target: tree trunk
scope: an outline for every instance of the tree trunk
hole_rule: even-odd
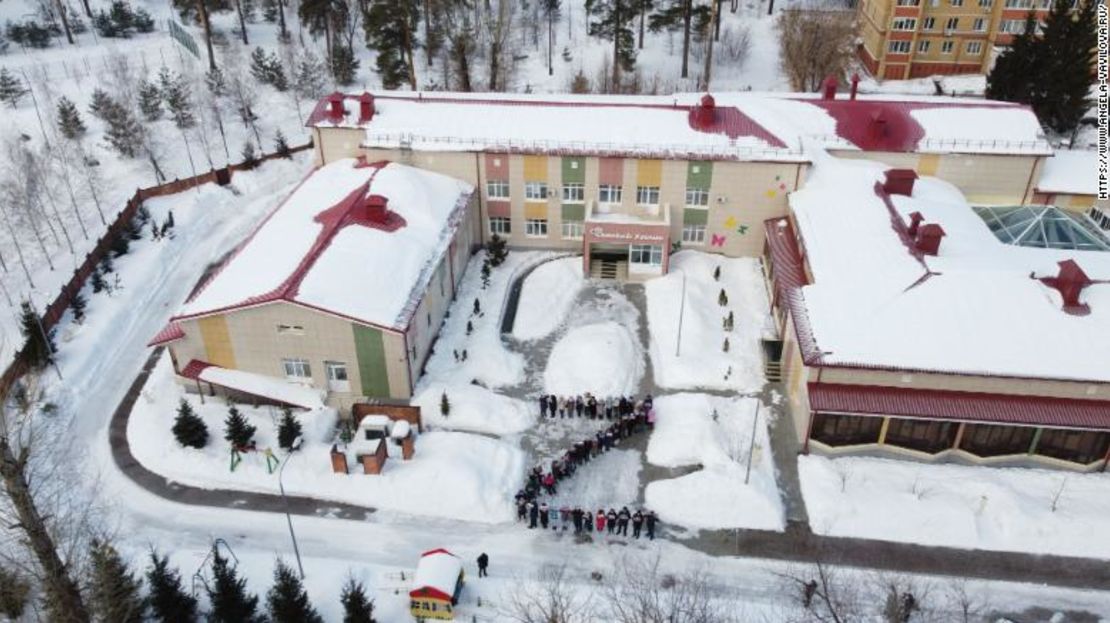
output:
[[[707,37],[707,46],[704,69],[704,90],[709,92],[711,81],[714,40],[712,37]],[[711,14],[710,31],[718,26],[718,12],[720,4],[717,0],[713,0]]]
[[[207,10],[205,0],[197,0],[198,10],[201,20],[204,32],[209,65],[210,70],[216,70],[216,65],[214,55],[212,40],[211,29]]]
[[[457,55],[458,71],[460,78],[460,87],[462,91],[467,92],[472,91],[472,87],[470,74],[469,55],[469,46],[464,43],[459,49]]]
[[[409,22],[406,18],[406,22],[403,34],[403,43],[404,47],[403,52],[408,58],[408,75],[410,87],[413,91],[417,91],[417,81],[415,71],[414,46],[413,39],[413,32]]]
[[[235,5],[241,32],[241,37],[244,45],[249,45],[248,37],[245,19],[241,0],[235,0]]]
[[[682,64],[681,69],[681,78],[688,78],[688,63],[691,38],[692,18],[692,0],[683,0],[683,21],[684,25],[683,32]]]
[[[62,23],[65,35],[68,42],[71,45],[75,43],[70,26],[66,8],[60,0],[53,0],[60,19]]]
[[[57,545],[47,529],[45,520],[37,508],[26,477],[27,449],[22,447],[17,458],[6,435],[0,439],[0,470],[8,499],[19,520],[17,527],[24,535],[28,546],[42,570],[43,588],[50,612],[68,622],[85,623],[91,620],[77,584],[70,575],[70,571],[58,555]]]
[[[279,18],[280,32],[281,39],[286,40],[290,37],[287,28],[284,11],[284,0],[277,0],[278,14]]]
[[[85,11],[88,18],[92,18],[93,16],[89,2],[89,0],[82,0]]]
[[[553,14],[549,11],[548,16],[548,70],[549,76],[553,76],[553,55],[554,35]]]
[[[723,0],[714,0],[713,14],[714,24],[714,41],[719,41],[720,34],[721,20],[719,16],[720,12],[720,8]]]
[[[640,6],[638,41],[638,49],[643,50],[643,44],[645,28],[646,10],[646,0],[639,0]]]
[[[430,0],[423,0],[424,18],[425,44],[426,63],[430,69],[433,65],[433,52],[431,43],[432,39],[431,28],[431,19]]]
[[[490,73],[488,87],[490,91],[497,91],[497,79],[500,66],[500,44],[495,40],[491,42],[490,51]]]
[[[612,33],[614,45],[613,46],[613,80],[612,91],[616,93],[620,93],[620,59],[619,55],[620,43],[620,36],[622,31],[621,8],[621,0],[614,0],[613,7],[613,12]]]
[[[331,25],[330,17],[325,17],[324,22],[325,40],[325,44],[327,47],[327,53],[328,73],[334,77],[334,52],[332,40]]]

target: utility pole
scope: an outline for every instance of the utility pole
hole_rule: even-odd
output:
[[[760,403],[757,400],[755,414],[753,418],[753,424],[745,477],[745,485],[749,484],[752,462],[753,458],[755,438],[759,416]]]
[[[305,576],[301,558],[290,515],[288,499],[286,496],[282,480],[285,467],[294,453],[300,448],[303,442],[303,437],[298,436],[294,441],[286,458],[279,470],[279,489],[284,505],[284,509],[288,527],[294,551],[300,578],[303,580]]]
[[[686,272],[680,270],[683,276],[682,287],[682,292],[680,302],[680,314],[678,324],[676,343],[675,356],[680,357],[681,338],[684,315],[685,294],[686,288]]]

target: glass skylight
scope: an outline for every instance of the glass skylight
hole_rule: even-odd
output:
[[[1074,215],[1053,206],[982,206],[973,208],[1000,241],[1014,245],[1039,248],[1110,251],[1110,242],[1084,221],[1082,216]]]

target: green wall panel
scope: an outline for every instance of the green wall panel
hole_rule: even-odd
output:
[[[687,188],[693,188],[710,189],[712,181],[713,163],[710,161],[692,161],[688,163],[687,180]]]
[[[683,212],[683,225],[706,225],[708,218],[708,209],[686,208]]]
[[[562,204],[562,221],[584,221],[585,209],[584,204]]]
[[[585,179],[585,159],[581,157],[562,157],[562,182],[580,183],[584,183]]]
[[[359,373],[363,395],[389,397],[389,384],[382,331],[357,324],[352,324],[359,369]]]

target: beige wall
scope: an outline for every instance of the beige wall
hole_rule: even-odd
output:
[[[904,373],[853,368],[822,368],[820,382],[887,386],[911,389],[931,389],[1043,396],[1080,399],[1110,399],[1110,383],[1091,383],[1034,379],[1021,379],[1006,377],[967,376],[918,372]]]
[[[357,157],[361,152],[360,145],[365,136],[365,130],[357,128],[313,128],[314,141],[317,146],[315,152],[317,165],[323,165],[344,158]]]
[[[1044,156],[1022,156],[974,154],[923,154],[892,152],[844,151],[833,152],[837,157],[874,160],[895,168],[910,168],[922,175],[933,175],[954,185],[961,190],[971,204],[1021,205],[1032,198],[1032,184],[1039,176]]]

